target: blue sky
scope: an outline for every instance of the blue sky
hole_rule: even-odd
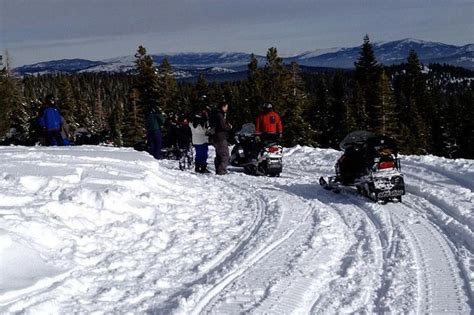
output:
[[[56,59],[79,58],[98,60],[126,55],[133,55],[139,45],[144,45],[150,53],[228,51],[251,52],[264,55],[268,47],[277,47],[281,55],[294,54],[312,50],[335,47],[349,47],[361,44],[364,35],[368,33],[372,41],[386,41],[407,38],[413,38],[459,45],[474,43],[474,1],[460,0],[298,0],[291,1],[273,0],[0,0],[0,50],[8,49],[13,66]]]

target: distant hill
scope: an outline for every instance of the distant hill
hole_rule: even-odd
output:
[[[431,63],[444,63],[467,68],[474,69],[474,44],[470,44],[462,46],[457,46],[411,39],[405,39],[397,41],[376,43],[373,44],[375,54],[379,62],[385,65],[399,64],[405,62],[411,49],[416,51],[422,63],[428,64]],[[348,68],[354,68],[354,63],[360,54],[360,47],[333,49],[332,51],[320,50],[304,53],[290,59],[296,61],[301,65],[325,67]]]
[[[374,43],[374,51],[378,61],[383,64],[388,65],[399,64],[405,61],[410,50],[414,49],[418,54],[421,61],[426,64],[433,63],[443,63],[470,69],[474,69],[474,44],[458,46],[412,39],[406,39],[397,41]],[[189,53],[161,54],[151,55],[158,65],[166,56],[174,68],[174,74],[177,79],[195,78],[201,71],[209,76],[221,76],[225,77],[245,71],[251,55],[247,53],[221,53],[211,52],[209,53]],[[20,75],[30,75],[61,72],[66,73],[95,72],[128,72],[134,70],[134,56],[126,56],[98,61],[79,59],[68,59],[48,61],[19,67],[15,69]],[[295,56],[283,58],[285,63],[295,61],[309,70],[313,67],[324,68],[340,68],[349,69],[354,67],[354,63],[360,54],[360,46],[348,48],[338,48],[310,51]],[[259,63],[262,67],[265,63],[265,57],[256,55]]]

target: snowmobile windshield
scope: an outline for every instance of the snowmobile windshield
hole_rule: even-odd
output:
[[[375,137],[377,136],[373,133],[368,131],[355,131],[350,133],[341,141],[339,146],[341,150],[345,151],[348,148],[354,146],[361,146],[365,144],[369,138]]]
[[[251,136],[255,134],[255,125],[252,123],[245,123],[247,124],[243,124],[241,130],[239,130],[236,134],[244,136]]]

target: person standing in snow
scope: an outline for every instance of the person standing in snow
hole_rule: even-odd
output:
[[[170,139],[174,139],[172,144],[176,153],[176,156],[179,160],[181,157],[181,153],[186,151],[190,149],[191,147],[192,138],[191,129],[190,130],[188,119],[186,114],[182,113],[183,114],[176,115],[173,122],[170,127]]]
[[[145,127],[149,153],[156,159],[161,159],[161,150],[162,142],[161,127],[164,122],[164,118],[162,114],[153,109],[146,114],[145,119]]]
[[[56,105],[56,98],[51,94],[46,96],[43,104],[40,110],[37,122],[42,130],[42,134],[44,139],[44,144],[47,146],[56,145],[60,146],[64,145],[63,139],[61,135],[61,130],[62,126],[61,119],[61,115]]]
[[[263,112],[257,117],[255,127],[256,131],[256,135],[262,138],[262,140],[270,140],[274,141],[282,137],[283,128],[281,118],[279,114],[275,112],[271,103],[263,103]]]
[[[192,142],[196,152],[195,161],[195,173],[209,173],[211,172],[207,169],[208,149],[208,142],[209,138],[207,134],[208,128],[208,113],[204,110],[194,115],[193,115],[190,127],[192,135]]]
[[[211,128],[215,129],[214,130],[214,134],[212,137],[212,142],[215,148],[216,152],[216,157],[214,161],[215,166],[217,175],[224,175],[228,173],[227,168],[230,156],[229,151],[227,138],[230,130],[231,132],[232,126],[227,120],[226,115],[228,111],[229,106],[227,102],[222,102],[219,106],[217,110],[212,116],[210,122]]]

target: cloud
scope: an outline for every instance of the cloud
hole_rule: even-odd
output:
[[[472,42],[474,25],[473,19],[474,5],[473,1],[453,0],[409,0],[392,1],[386,0],[337,0],[293,0],[238,0],[51,0],[3,0],[3,6],[0,16],[2,28],[3,48],[8,47],[19,64],[58,58],[81,58],[98,59],[133,54],[138,44],[144,44],[150,52],[191,51],[241,51],[263,53],[269,46],[276,46],[283,54],[339,46],[350,46],[359,44],[367,32],[373,40],[391,40],[410,37],[456,44]]]

